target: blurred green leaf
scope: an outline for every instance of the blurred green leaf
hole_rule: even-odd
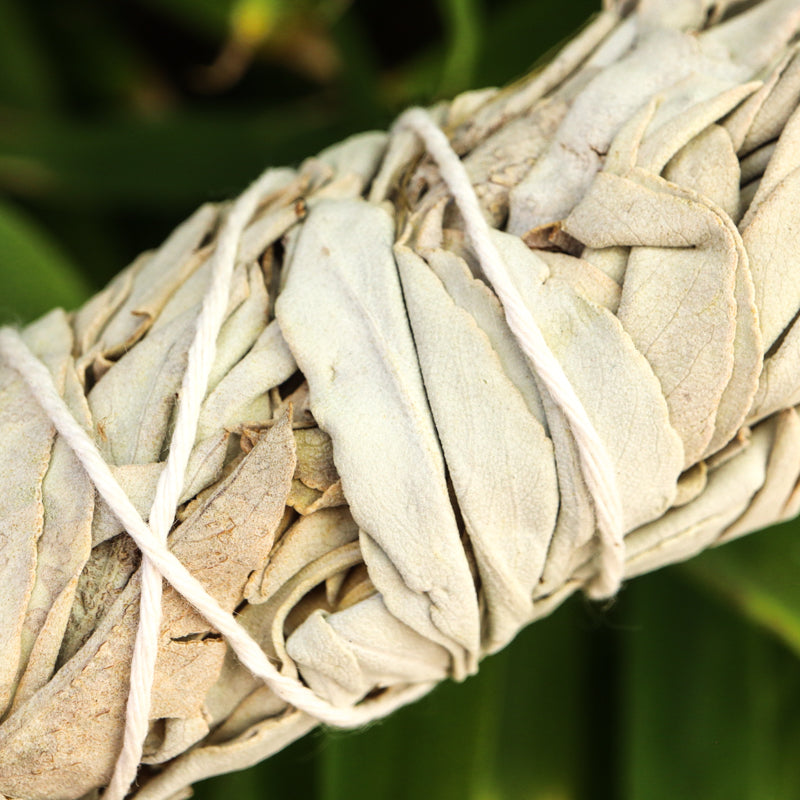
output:
[[[339,79],[339,101],[342,105],[342,111],[349,122],[360,128],[387,125],[390,118],[381,95],[378,76],[377,58],[369,38],[356,19],[349,16],[343,16],[331,28],[339,52],[343,54],[342,69]]]
[[[12,205],[0,199],[0,317],[4,320],[27,321],[57,306],[72,308],[80,304],[90,294],[90,288],[75,267],[43,230]]]
[[[625,779],[625,799],[672,800],[676,798],[703,798],[707,800],[789,800],[796,797],[800,779],[800,671],[793,655],[770,636],[752,626],[669,570],[635,581],[626,590],[626,627],[622,682],[624,688],[623,731],[620,763]]]
[[[482,42],[482,17],[480,0],[439,0],[448,40],[447,51],[442,71],[441,83],[439,91],[443,96],[453,95],[474,85],[474,75]]]
[[[219,39],[225,35],[236,0],[140,0],[142,5],[151,7],[156,13],[168,15],[178,22],[190,28]]]
[[[475,77],[478,86],[495,85],[505,85],[515,78],[524,74],[536,64],[548,62],[554,50],[568,39],[595,14],[599,11],[601,4],[598,0],[571,0],[567,2],[514,0],[498,7],[486,22],[485,39]]]
[[[56,95],[51,66],[48,62],[43,44],[38,38],[28,16],[29,12],[25,5],[14,0],[0,0],[0,107],[4,106],[29,111],[38,111],[49,108],[54,104]]]
[[[67,88],[65,105],[72,109],[102,109],[105,115],[139,106],[144,111],[159,103],[158,90],[151,83],[157,84],[153,69],[147,64],[147,54],[138,51],[131,32],[120,19],[116,19],[113,8],[93,8],[77,0],[61,0],[55,2],[46,17],[40,19],[38,28],[41,36],[46,39],[48,56],[59,64],[59,82]],[[64,30],[70,31],[68,36],[61,35]]]
[[[470,87],[501,85],[523,73],[599,9],[599,0],[501,0],[438,0],[427,9],[400,38],[386,22],[412,13],[396,4],[370,16],[357,11],[381,0],[358,0],[341,16],[347,0],[258,0],[290,10],[297,25],[318,26],[321,10],[342,60],[342,70],[322,91],[283,67],[256,57],[240,81],[210,97],[192,81],[192,72],[222,52],[233,31],[235,0],[127,0],[123,3],[0,0],[0,189],[24,201],[25,211],[0,200],[0,317],[26,320],[56,305],[76,306],[89,289],[55,241],[79,256],[84,276],[115,273],[135,251],[154,245],[200,202],[235,194],[266,166],[294,163],[350,133],[387,123],[400,104],[423,102]],[[262,798],[480,800],[655,800],[680,798],[778,800],[800,797],[798,663],[771,634],[800,651],[800,532],[795,522],[707,553],[677,570],[637,580],[592,630],[579,600],[523,632],[505,651],[484,661],[480,674],[461,685],[446,683],[424,701],[359,734],[314,733],[252,770],[207,781],[196,789],[200,800]],[[404,45],[390,60],[384,58],[387,32]],[[697,581],[718,595],[698,592]]]
[[[264,168],[298,161],[350,131],[342,126],[337,113],[318,104],[305,103],[256,113],[186,113],[148,121],[136,118],[123,118],[89,124],[62,120],[45,123],[26,121],[0,128],[0,186],[45,203],[78,205],[105,210],[109,204],[124,210],[156,209],[173,211],[190,201],[194,204],[239,191]]]
[[[600,4],[594,0],[574,0],[559,4],[537,0],[512,0],[496,5],[475,0],[439,0],[450,35],[450,48],[445,51],[439,41],[411,59],[385,79],[384,90],[396,106],[416,102],[427,102],[465,89],[504,85],[524,74],[537,63],[547,61],[551,52],[572,35],[598,10]]]
[[[779,637],[800,656],[800,524],[794,520],[706,552],[686,563],[683,568],[690,575],[717,592],[752,620],[770,630]]]

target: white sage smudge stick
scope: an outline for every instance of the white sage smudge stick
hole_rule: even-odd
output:
[[[546,67],[508,89],[467,93],[430,111],[405,114],[391,132],[356,136],[291,169],[271,170],[231,206],[205,206],[75,313],[52,312],[19,332],[0,333],[0,553],[0,795],[25,800],[120,798],[138,769],[132,795],[140,800],[186,797],[191,782],[265,759],[319,723],[355,726],[413,700],[447,677],[459,679],[578,589],[602,598],[630,578],[796,514],[800,509],[800,272],[793,267],[800,186],[800,4],[781,0],[742,5],[708,0],[642,0],[608,7]],[[217,321],[200,309],[217,302]]]

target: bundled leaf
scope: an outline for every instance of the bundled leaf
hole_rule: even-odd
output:
[[[293,169],[275,170],[239,245],[227,312],[169,548],[281,667],[331,704],[345,707],[474,673],[481,659],[592,581],[599,566],[598,518],[569,419],[520,349],[442,177],[412,131],[356,136]],[[432,111],[464,162],[506,269],[608,453],[625,520],[626,578],[647,572],[797,513],[800,508],[800,274],[794,265],[800,185],[800,8],[794,0],[764,0],[739,13],[737,3],[646,0],[605,10],[546,67],[506,90],[469,93]],[[0,515],[3,537],[0,571],[0,794],[26,800],[98,798],[121,746],[141,576],[139,552],[16,372],[0,369]],[[26,328],[23,338],[47,367],[73,415],[92,437],[139,512],[147,515],[168,448],[183,371],[227,205],[202,207],[155,252],[146,253],[75,314],[54,311]],[[166,589],[150,726],[136,798],[184,798],[190,782],[262,760],[318,724],[246,671],[210,624],[170,587]]]

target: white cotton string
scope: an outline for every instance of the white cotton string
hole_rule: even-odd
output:
[[[166,546],[167,538],[175,518],[175,511],[184,486],[187,466],[195,440],[202,401],[205,396],[216,353],[216,341],[224,320],[230,293],[230,285],[241,236],[272,179],[271,171],[267,171],[240,195],[230,210],[221,229],[212,257],[210,281],[197,320],[195,334],[187,355],[187,365],[177,399],[177,415],[166,462],[160,474],[149,516],[149,526],[154,536]],[[123,800],[137,773],[148,728],[161,622],[162,576],[148,557],[144,557],[142,566],[139,625],[137,631],[132,659],[123,743],[112,778],[104,796],[108,800]]]
[[[585,591],[594,599],[605,599],[617,593],[624,574],[624,530],[623,515],[613,465],[605,447],[560,364],[549,348],[537,324],[511,279],[501,256],[491,238],[489,226],[485,219],[466,169],[443,132],[423,108],[412,108],[403,113],[394,124],[395,131],[404,129],[414,132],[423,142],[427,151],[434,160],[462,215],[466,232],[484,273],[502,304],[509,327],[554,401],[567,418],[580,454],[583,476],[595,506],[600,544],[598,573]]]
[[[429,692],[434,683],[412,685],[391,691],[353,707],[339,708],[322,699],[297,680],[280,674],[248,632],[203,587],[166,547],[195,439],[200,410],[216,352],[216,340],[225,316],[239,239],[256,209],[269,178],[269,172],[248,188],[233,205],[220,233],[215,251],[210,285],[202,304],[178,400],[176,420],[167,460],[159,480],[147,525],[117,482],[92,439],[77,422],[56,389],[48,369],[32,354],[16,329],[0,328],[0,357],[23,377],[35,398],[80,461],[98,491],[136,543],[143,555],[139,626],[134,647],[123,746],[105,800],[121,800],[135,778],[147,729],[161,618],[162,576],[225,638],[242,663],[287,703],[323,722],[340,727],[359,727]],[[600,574],[591,588],[593,596],[605,597],[615,593],[622,576],[624,553],[620,505],[610,460],[580,402],[508,276],[501,258],[494,246],[467,173],[442,132],[422,109],[411,109],[398,120],[397,128],[407,128],[418,134],[437,163],[463,215],[467,232],[484,270],[504,306],[509,325],[549,391],[570,422],[581,454],[584,476],[596,506],[601,541]]]
[[[429,691],[433,684],[424,684],[389,693],[354,708],[337,708],[326,702],[296,680],[280,675],[245,629],[207,593],[203,587],[167,549],[167,536],[173,523],[197,429],[200,410],[216,351],[216,341],[229,301],[229,287],[241,235],[271,178],[268,172],[246,190],[234,204],[221,231],[214,255],[210,286],[204,298],[178,399],[178,410],[167,461],[158,482],[148,526],[139,515],[87,433],[80,427],[56,390],[50,374],[13,328],[0,329],[0,355],[23,377],[42,408],[76,454],[97,489],[143,553],[143,560],[139,623],[133,652],[123,745],[105,796],[106,800],[122,800],[134,779],[141,760],[144,739],[147,733],[161,619],[162,576],[224,636],[243,664],[264,681],[285,701],[324,722],[341,727],[358,727]]]
[[[95,444],[74,418],[57,391],[48,370],[30,351],[16,330],[3,327],[0,331],[0,355],[8,365],[20,373],[38,402],[80,461],[99,493],[108,504],[143,554],[150,559],[161,574],[227,641],[239,659],[253,674],[266,682],[278,696],[295,707],[324,722],[342,728],[359,727],[383,716],[390,710],[430,691],[432,683],[418,684],[393,693],[389,692],[352,708],[341,708],[328,703],[298,681],[280,674],[245,628],[207,592],[203,586],[153,533],[118,483]]]

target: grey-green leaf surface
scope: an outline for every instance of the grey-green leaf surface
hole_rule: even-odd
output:
[[[198,786],[197,800],[215,800],[235,789],[240,800],[265,797],[316,798],[326,800],[433,798],[437,800],[542,800],[577,797],[588,779],[591,720],[582,712],[582,685],[592,659],[586,634],[586,617],[578,602],[572,602],[548,619],[527,629],[510,647],[487,660],[478,674],[462,684],[446,682],[425,699],[360,732],[316,732],[249,772],[249,781],[244,776],[215,778]]]
[[[55,305],[76,306],[101,275],[105,281],[137,253],[158,244],[195,206],[236,192],[264,166],[294,162],[357,129],[385,124],[404,102],[429,102],[438,92],[508,83],[576,28],[600,5],[596,0],[446,0],[398,5],[355,0],[331,35],[346,57],[340,75],[327,85],[317,87],[259,53],[243,82],[216,96],[193,88],[194,69],[213,62],[226,38],[233,0],[130,0],[123,4],[0,0],[0,190],[0,319],[29,320]],[[588,610],[579,599],[529,628],[464,684],[447,683],[422,702],[361,733],[312,733],[252,771],[219,777],[196,787],[200,800],[269,798],[321,800],[395,798],[510,800],[652,800],[687,797],[781,800],[800,797],[798,754],[800,619],[800,528],[790,524],[705,553],[679,569],[712,591],[699,591],[675,571],[636,579],[609,612]],[[379,40],[377,5],[396,20],[390,37]],[[413,12],[413,24],[399,27]]]

